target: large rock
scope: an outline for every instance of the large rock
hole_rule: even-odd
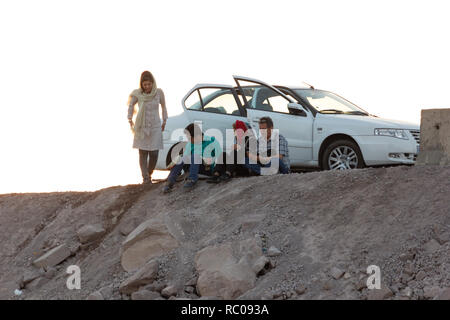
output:
[[[134,230],[129,234],[122,244],[121,253],[121,263],[123,268],[127,271],[132,271],[139,268],[152,258],[159,256],[173,249],[178,247],[178,243],[168,230],[164,222],[159,219],[151,219],[142,223]]]
[[[34,261],[33,264],[37,267],[45,267],[43,268],[51,267],[55,266],[62,262],[66,259],[71,255],[71,252],[67,245],[63,244],[49,251]]]
[[[199,274],[197,282],[197,292],[202,296],[212,296],[224,299],[233,299],[241,295],[250,289],[253,288],[256,280],[256,270],[259,268],[253,268],[262,255],[261,248],[256,239],[251,239],[240,242],[237,248],[233,248],[232,244],[226,244],[207,247],[198,252],[195,258],[196,269]]]
[[[141,287],[153,282],[156,278],[158,271],[158,262],[154,259],[146,263],[146,264],[142,267],[133,275],[127,279],[121,284],[119,288],[119,292],[125,294],[130,294],[136,291]]]
[[[427,110],[422,110],[421,115],[420,146],[420,151],[417,160],[417,165],[450,165],[450,109],[429,109]]]
[[[104,235],[106,231],[105,230],[102,226],[98,225],[85,225],[77,231],[77,235],[79,239],[82,244],[90,242],[96,240],[100,238]]]

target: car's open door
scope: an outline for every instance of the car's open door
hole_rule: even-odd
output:
[[[304,108],[292,97],[283,93],[283,92],[273,86],[258,80],[240,76],[233,76],[237,84],[239,97],[247,112],[247,117],[253,128],[258,128],[258,122],[261,117],[270,117],[274,124],[274,128],[278,130],[284,136],[288,142],[291,165],[296,166],[310,166],[312,159],[312,131],[314,118],[310,111]]]

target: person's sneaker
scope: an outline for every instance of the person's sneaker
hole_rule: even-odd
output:
[[[170,193],[168,192],[172,191],[173,187],[174,184],[169,182],[163,187],[163,193]]]
[[[230,180],[232,178],[231,175],[224,173],[226,174],[224,174],[219,177],[220,181],[226,182]]]
[[[197,182],[191,179],[188,179],[186,183],[185,183],[183,187],[186,189],[192,189],[195,185],[196,183]]]
[[[220,181],[220,176],[215,175],[213,176],[208,179],[207,178],[207,183],[219,183]]]

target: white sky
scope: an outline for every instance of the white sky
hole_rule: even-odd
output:
[[[69,1],[15,1],[0,1],[0,193],[42,191],[91,190],[114,185],[121,185],[141,182],[137,151],[131,147],[132,137],[126,118],[128,94],[138,86],[140,73],[148,69],[155,75],[158,86],[164,89],[170,116],[181,111],[181,97],[198,82],[233,83],[232,74],[254,77],[273,84],[299,85],[304,81],[339,94],[370,112],[380,116],[419,123],[421,109],[435,107],[450,107],[448,87],[450,70],[449,11],[445,1],[251,1]]]

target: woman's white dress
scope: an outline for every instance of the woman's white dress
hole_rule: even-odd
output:
[[[159,111],[159,105],[161,104],[163,115],[163,121],[167,121],[167,110],[165,104],[164,94],[161,89],[157,89],[157,92],[153,98],[146,102],[145,120],[143,129],[144,133],[141,139],[135,135],[133,143],[133,148],[150,151],[163,149],[163,145],[161,125],[161,121]],[[130,103],[128,111],[128,119],[132,119],[135,106],[137,102],[137,98],[133,96]]]

